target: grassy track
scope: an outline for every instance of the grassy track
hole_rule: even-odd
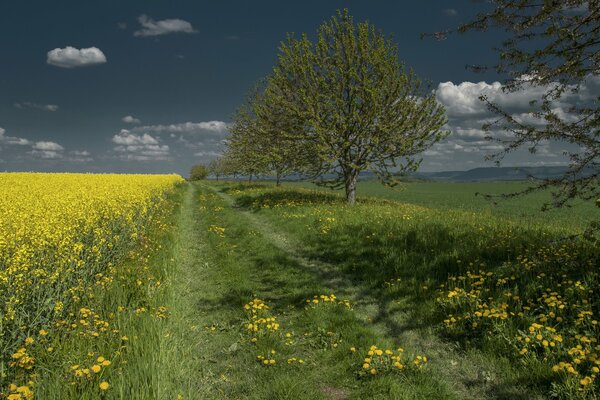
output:
[[[362,399],[366,398],[395,399],[429,399],[542,398],[537,388],[519,380],[519,371],[501,357],[495,357],[475,347],[466,351],[451,342],[440,339],[426,313],[416,320],[414,296],[422,290],[418,288],[403,294],[382,287],[380,279],[360,279],[344,270],[346,265],[315,256],[302,235],[292,229],[282,229],[281,221],[243,206],[243,199],[231,197],[231,188],[191,184],[183,203],[174,251],[174,260],[178,268],[172,283],[171,315],[161,348],[161,370],[168,371],[160,380],[159,398],[212,399]],[[363,361],[372,345],[395,351],[399,346],[405,350],[403,361],[409,367],[416,355],[426,355],[430,360],[423,369],[410,368],[387,373],[381,368],[374,377],[369,370],[361,377]],[[243,306],[255,298],[263,299],[279,324],[279,330],[265,334],[253,343],[246,327],[248,319]],[[318,295],[332,293],[351,302],[352,308],[330,302],[307,306],[306,300]],[[274,365],[265,365],[257,356],[276,360]]]

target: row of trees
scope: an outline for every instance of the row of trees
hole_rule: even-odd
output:
[[[385,184],[394,184],[397,174],[417,169],[420,162],[419,154],[448,134],[441,130],[446,121],[444,108],[436,101],[434,93],[422,84],[412,71],[407,71],[398,60],[397,46],[367,22],[356,24],[346,9],[320,26],[315,43],[304,34],[300,39],[291,35],[281,44],[278,60],[271,74],[253,90],[235,116],[223,158],[214,162],[210,169],[214,175],[235,173],[251,177],[260,174],[276,175],[277,182],[286,175],[299,174],[331,187],[344,187],[348,203],[355,203],[357,179],[360,173],[367,170],[374,172]]]
[[[372,170],[386,183],[394,183],[394,172],[414,170],[419,166],[419,153],[447,135],[441,129],[445,122],[444,111],[436,102],[432,92],[423,87],[412,71],[406,71],[398,61],[397,47],[367,22],[355,25],[346,9],[321,26],[314,44],[304,34],[299,40],[290,35],[281,46],[278,61],[271,75],[256,87],[236,116],[225,154],[211,165],[210,170],[215,176],[273,174],[279,177],[296,173],[317,179],[320,183],[345,187],[348,202],[354,202],[358,174],[365,170]],[[552,189],[553,201],[545,207],[562,207],[577,198],[594,201],[600,197],[600,132],[599,93],[593,93],[590,100],[574,105],[560,114],[554,105],[564,97],[578,93],[584,83],[590,83],[600,75],[600,0],[537,1],[533,0],[492,0],[487,11],[455,30],[423,34],[443,41],[449,34],[492,29],[505,30],[507,39],[498,46],[500,62],[493,68],[508,77],[504,90],[515,92],[537,87],[544,89],[540,100],[531,102],[533,122],[526,123],[484,96],[480,98],[498,118],[483,127],[490,132],[489,140],[501,142],[503,149],[488,158],[498,162],[517,149],[526,148],[535,153],[537,146],[545,141],[570,142],[568,171],[562,177],[537,180],[535,185],[523,191],[504,195],[508,197],[545,189]],[[506,139],[495,138],[491,133],[498,129],[507,131]],[[485,71],[488,66],[471,66],[474,71]]]

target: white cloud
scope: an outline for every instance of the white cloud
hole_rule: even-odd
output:
[[[122,118],[122,120],[123,122],[131,124],[139,124],[141,123],[140,119],[134,117],[130,115],[128,115]]]
[[[114,150],[118,153],[120,158],[124,160],[144,161],[153,160],[169,160],[169,145],[160,145],[159,140],[146,133],[139,135],[134,134],[123,128],[119,133],[113,136],[112,141],[115,145]]]
[[[205,157],[214,158],[218,157],[222,155],[222,152],[216,151],[202,151],[194,153],[194,156],[199,157]]]
[[[145,145],[158,144],[158,140],[146,133],[142,135],[137,135],[133,134],[128,130],[122,129],[118,135],[114,135],[112,139],[113,143],[121,145]]]
[[[85,150],[81,151],[79,150],[75,150],[70,152],[69,153],[69,161],[78,162],[88,162],[93,161],[93,158],[89,152]]]
[[[30,141],[26,139],[17,137],[6,136],[6,130],[0,127],[0,144],[13,145],[31,145]]]
[[[197,31],[193,29],[191,23],[180,19],[168,19],[156,21],[145,15],[142,15],[137,19],[143,28],[134,32],[134,36],[141,37],[157,36],[175,33],[196,33]]]
[[[448,16],[457,16],[458,14],[457,10],[456,10],[452,8],[450,8],[442,10],[443,13]]]
[[[33,147],[34,150],[51,151],[63,151],[64,149],[62,146],[57,143],[48,141],[39,141],[34,144]]]
[[[537,117],[535,113],[540,105],[530,104],[532,100],[540,101],[545,93],[555,85],[539,86],[525,83],[522,90],[515,92],[503,91],[503,85],[498,82],[465,82],[459,83],[443,82],[438,85],[436,92],[437,100],[445,107],[448,121],[444,129],[449,130],[452,134],[442,142],[435,145],[424,153],[423,167],[439,170],[439,161],[447,170],[471,168],[475,166],[490,166],[489,162],[484,161],[484,156],[502,151],[504,147],[501,143],[485,140],[488,135],[498,139],[511,139],[512,132],[503,130],[501,126],[492,125],[499,117],[486,108],[486,104],[478,98],[483,95],[512,116],[515,120],[528,126],[543,127],[547,122]],[[509,155],[502,164],[525,165],[566,165],[569,161],[566,150],[579,151],[564,143],[549,142],[537,144],[535,154],[531,154],[527,145]],[[568,110],[574,106],[580,107],[593,101],[600,92],[600,77],[590,75],[582,83],[578,91],[573,91],[574,87],[570,87],[561,98],[551,103],[552,112],[559,118],[566,122],[574,122],[578,117]],[[492,124],[489,132],[482,128],[484,124]],[[522,81],[527,82],[527,77],[523,77]]]
[[[63,158],[63,154],[64,150],[63,146],[59,145],[58,143],[47,141],[39,141],[32,146],[32,150],[31,154],[38,157],[45,159],[58,159]]]
[[[190,133],[188,134],[211,132],[221,134],[227,134],[228,124],[222,121],[209,121],[207,122],[189,122],[167,125],[157,125],[143,126],[134,128],[134,131],[141,132],[143,131],[161,133],[161,132],[176,133]]]
[[[14,107],[21,109],[25,109],[30,108],[38,109],[46,111],[54,112],[58,111],[59,107],[59,106],[51,104],[43,105],[45,104],[39,104],[31,102],[19,102],[14,104]]]
[[[63,48],[57,48],[52,50],[47,53],[47,62],[48,64],[63,68],[71,68],[95,65],[108,62],[103,52],[99,48],[94,47],[78,49],[70,46]]]

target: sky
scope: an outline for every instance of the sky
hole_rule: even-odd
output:
[[[81,1],[3,0],[0,6],[0,171],[59,171],[74,172],[187,173],[193,164],[208,162],[221,153],[233,115],[252,86],[271,72],[277,57],[279,44],[289,32],[306,33],[312,38],[320,24],[341,8],[348,8],[357,22],[367,20],[392,37],[399,47],[399,58],[434,90],[438,99],[447,109],[449,137],[423,154],[422,171],[459,170],[494,165],[484,160],[484,155],[498,149],[498,145],[485,141],[481,125],[492,117],[477,97],[483,93],[505,105],[514,113],[526,118],[528,101],[535,92],[510,97],[501,91],[502,78],[491,70],[478,74],[464,68],[466,64],[493,65],[498,58],[493,49],[502,39],[502,32],[477,33],[450,37],[442,41],[420,38],[421,33],[453,28],[486,8],[485,2],[432,0],[412,2],[382,0],[224,1],[217,2],[128,0]],[[523,150],[507,160],[506,165],[559,165],[565,163],[561,144],[542,144],[535,157]],[[600,81],[589,81],[581,95],[600,91]]]

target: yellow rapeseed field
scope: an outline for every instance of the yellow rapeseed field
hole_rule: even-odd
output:
[[[69,329],[77,329],[77,335],[96,337],[109,330],[107,319],[89,308],[89,301],[97,291],[110,284],[122,260],[134,249],[142,244],[147,229],[155,229],[167,196],[183,178],[176,175],[116,175],[72,174],[0,173],[0,384],[0,398],[19,399],[33,398],[36,378],[36,359],[54,351],[54,337]],[[103,360],[91,367],[94,374],[111,363]],[[109,387],[107,381],[99,384],[101,391]]]

